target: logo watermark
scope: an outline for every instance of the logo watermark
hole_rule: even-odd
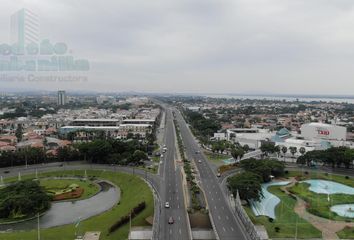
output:
[[[88,81],[88,77],[84,73],[90,70],[90,62],[86,59],[74,58],[66,43],[60,42],[52,42],[48,39],[39,40],[39,21],[37,16],[32,12],[26,9],[22,9],[11,16],[11,40],[14,42],[10,44],[0,44],[0,82],[83,82]]]

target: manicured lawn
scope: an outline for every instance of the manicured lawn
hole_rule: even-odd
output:
[[[286,175],[286,177],[298,177],[302,179],[300,180],[313,179],[321,179],[326,180],[333,181],[344,184],[349,186],[354,187],[354,178],[353,176],[349,176],[347,179],[346,177],[342,175],[332,174],[328,173],[328,174],[321,172],[311,171],[307,171],[307,175],[306,172],[306,170],[302,171],[289,171]]]
[[[216,165],[219,166],[226,164],[222,161],[225,160],[232,158],[230,156],[216,153],[209,153],[211,152],[204,151],[204,153],[208,159],[210,161]]]
[[[345,227],[344,229],[338,232],[337,233],[338,236],[342,239],[354,239],[354,227]]]
[[[249,207],[244,207],[253,222],[259,225],[264,225],[267,230],[268,234],[270,238],[295,238],[296,234],[298,238],[321,238],[322,235],[321,232],[314,227],[308,222],[298,216],[294,211],[294,207],[296,203],[296,200],[292,198],[285,193],[281,191],[280,186],[272,186],[268,188],[269,191],[279,197],[281,201],[276,207],[275,211],[276,215],[276,219],[272,222],[269,221],[268,217],[262,216],[256,217],[253,212]],[[276,232],[276,227],[278,227],[280,231]]]
[[[309,190],[310,184],[306,183],[299,183],[290,188],[290,191],[301,198],[309,204],[307,210],[311,213],[318,216],[334,220],[342,221],[345,220],[351,221],[353,219],[342,217],[340,216],[330,210],[330,207],[334,205],[345,204],[350,203],[354,203],[354,195],[340,194],[331,194],[329,200],[327,194],[318,194],[313,192]]]
[[[108,171],[102,171],[94,170],[92,171],[87,171],[88,176],[90,177],[94,176],[101,179],[105,179],[117,185],[121,191],[121,196],[120,203],[111,210],[81,222],[80,227],[80,234],[82,234],[86,231],[102,231],[100,240],[122,240],[128,238],[129,224],[122,227],[111,235],[107,236],[108,228],[123,216],[128,214],[130,210],[144,200],[147,206],[145,210],[132,220],[132,226],[147,226],[146,218],[153,215],[154,207],[153,195],[148,185],[141,179],[139,177],[123,173],[115,173]],[[74,239],[75,235],[75,228],[73,224],[41,230],[41,238],[48,240],[67,240]],[[9,233],[0,233],[0,240],[37,240],[37,235],[35,230],[32,231]],[[68,176],[83,176],[85,171],[60,171],[41,174],[39,177]],[[23,176],[22,179],[35,177],[32,175],[30,176]],[[16,180],[16,178],[6,179],[6,181]]]
[[[40,185],[44,187],[45,187],[46,190],[55,192],[66,189],[72,184],[76,184],[80,186],[80,187],[84,189],[84,192],[80,198],[76,198],[75,200],[80,200],[92,197],[94,195],[100,190],[99,186],[91,181],[87,180],[66,179],[43,179],[41,180],[40,181]]]

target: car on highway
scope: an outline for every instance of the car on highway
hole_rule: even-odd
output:
[[[173,224],[174,222],[174,221],[173,217],[170,217],[168,221],[168,224]]]
[[[165,204],[165,208],[170,208],[170,206],[169,202],[166,202]]]
[[[159,156],[162,158],[165,156],[162,154]]]

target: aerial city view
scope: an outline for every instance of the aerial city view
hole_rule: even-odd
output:
[[[13,0],[2,2],[0,13],[0,240],[277,240],[304,239],[319,240],[354,239],[354,0],[323,1],[315,0],[135,0]]]

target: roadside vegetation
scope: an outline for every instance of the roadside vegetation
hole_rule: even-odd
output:
[[[192,170],[191,162],[187,159],[185,155],[183,142],[180,133],[179,126],[176,120],[174,118],[174,124],[177,138],[177,142],[179,150],[183,163],[184,171],[186,175],[186,179],[188,186],[188,188],[191,194],[191,208],[194,210],[198,211],[202,209],[202,205],[201,204],[200,199],[202,196],[201,190],[197,184],[194,176]]]

